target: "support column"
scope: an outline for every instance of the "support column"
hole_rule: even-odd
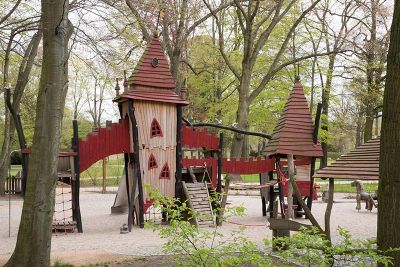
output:
[[[137,179],[138,190],[139,214],[139,224],[140,228],[144,228],[144,208],[143,191],[143,187],[140,167],[139,146],[137,122],[134,113],[133,101],[129,99],[128,111],[131,123],[132,129],[132,138],[134,151],[133,152],[134,173],[133,174]],[[134,205],[134,193],[132,198],[131,196],[131,206]],[[132,187],[135,188],[135,183]]]
[[[177,104],[177,122],[176,143],[176,163],[175,184],[175,198],[179,198],[181,197],[182,185],[181,183],[182,179],[182,157],[183,159],[182,150],[182,125],[183,109],[182,105]]]
[[[73,212],[77,225],[78,233],[83,233],[83,230],[80,209],[80,169],[79,156],[80,158],[79,151],[79,143],[78,128],[78,124],[77,120],[73,120],[73,129],[72,148],[75,153],[76,151],[76,156],[74,156],[75,177],[74,188],[73,200],[74,202],[74,208]]]

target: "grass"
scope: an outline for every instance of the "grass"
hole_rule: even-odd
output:
[[[349,184],[335,184],[334,191],[334,192],[351,193],[356,193],[356,187],[353,187]],[[373,182],[375,183],[364,183],[364,187],[365,191],[369,193],[373,193],[377,191],[378,189],[378,182]],[[319,191],[321,192],[325,190],[328,190],[328,185],[320,185],[320,187]]]

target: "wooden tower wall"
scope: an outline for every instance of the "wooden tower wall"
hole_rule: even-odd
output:
[[[141,169],[142,173],[143,185],[148,184],[152,187],[156,188],[162,194],[173,197],[175,193],[176,149],[176,137],[177,113],[176,104],[148,101],[135,100],[134,102],[135,114],[138,125],[139,137],[139,153]],[[162,136],[151,137],[151,125],[154,118],[157,120],[162,131]],[[160,179],[160,174],[166,162],[168,163],[170,176],[170,179]],[[150,169],[148,168],[149,160],[151,154],[153,154],[157,163],[157,168]],[[144,188],[144,202],[149,199],[148,193]]]

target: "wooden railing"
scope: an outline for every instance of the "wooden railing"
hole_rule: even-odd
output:
[[[5,192],[8,194],[20,194],[22,191],[22,179],[19,177],[7,177],[5,183]]]

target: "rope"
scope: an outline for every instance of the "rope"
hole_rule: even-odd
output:
[[[54,225],[53,231],[57,234],[57,230],[63,230],[64,234],[67,235],[67,226],[74,225],[73,220],[73,216],[71,211],[73,210],[72,205],[72,193],[72,189],[68,190],[67,187],[71,188],[72,184],[72,177],[68,177],[69,183],[68,181],[64,182],[65,180],[61,181],[57,181],[57,186],[61,188],[61,192],[54,195],[59,199],[55,201],[55,206],[53,214],[53,227]]]

